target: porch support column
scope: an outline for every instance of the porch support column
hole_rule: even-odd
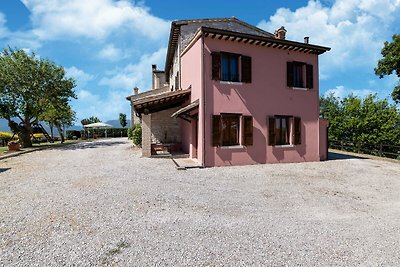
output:
[[[145,157],[151,157],[151,114],[146,114],[148,115],[142,114],[142,156]]]

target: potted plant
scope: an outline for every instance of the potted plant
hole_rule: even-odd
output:
[[[8,143],[8,150],[11,151],[19,151],[20,149],[20,144],[18,140],[10,140]]]

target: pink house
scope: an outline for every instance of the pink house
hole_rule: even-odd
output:
[[[135,94],[126,98],[131,101],[133,121],[142,121],[142,156],[149,156],[181,150],[204,167],[215,166],[238,165],[290,162],[321,161],[327,158],[327,122],[319,119],[319,97],[318,56],[331,48],[309,44],[308,36],[304,38],[304,43],[285,40],[286,30],[282,27],[272,34],[234,18],[172,21],[170,37],[165,66],[165,70],[158,70],[153,64],[153,89],[139,94],[136,87]]]

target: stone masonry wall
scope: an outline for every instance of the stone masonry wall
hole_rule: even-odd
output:
[[[171,115],[181,107],[176,107],[151,114],[151,133],[152,131],[151,139],[152,143],[181,143],[181,136],[180,119],[175,118],[171,118]]]

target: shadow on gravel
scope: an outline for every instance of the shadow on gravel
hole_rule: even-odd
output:
[[[12,168],[0,168],[0,173],[5,172],[11,169]]]
[[[118,141],[109,141],[105,142],[88,142],[73,144],[60,147],[49,148],[52,150],[75,150],[86,149],[104,147],[109,147],[117,145],[126,144],[126,142]]]
[[[365,159],[367,158],[355,156],[351,155],[338,153],[330,152],[328,154],[328,160],[340,160],[357,159]]]

